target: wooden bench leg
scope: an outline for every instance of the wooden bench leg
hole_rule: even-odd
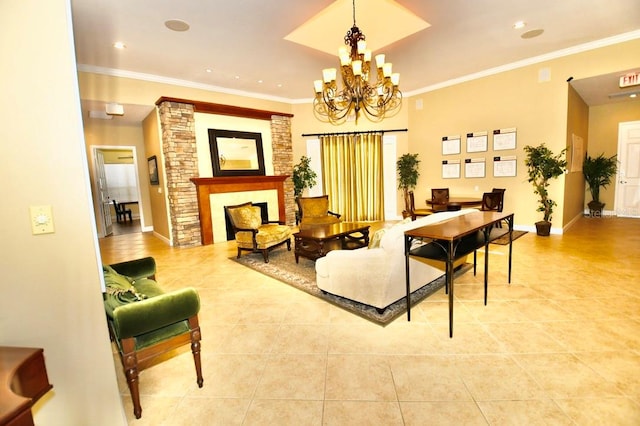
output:
[[[141,418],[142,410],[140,402],[139,387],[138,377],[139,375],[137,364],[137,357],[135,349],[135,342],[133,338],[121,339],[121,343],[123,351],[122,356],[122,361],[134,408],[134,414],[137,419]]]
[[[189,319],[189,326],[191,330],[190,334],[191,338],[191,348],[194,360],[197,378],[197,383],[199,388],[203,388],[203,379],[201,365],[201,346],[200,342],[201,338],[201,333],[200,331],[198,317],[194,316]]]

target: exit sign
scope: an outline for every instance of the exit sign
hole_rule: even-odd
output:
[[[621,88],[638,85],[640,84],[640,72],[635,72],[637,73],[630,73],[620,77],[619,83],[619,87]]]

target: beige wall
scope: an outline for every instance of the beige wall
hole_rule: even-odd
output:
[[[567,157],[569,171],[574,161],[581,165],[583,161],[583,155],[575,159],[572,147],[572,142],[574,138],[581,138],[583,142],[583,152],[588,145],[588,130],[589,108],[572,86],[568,84],[567,133],[566,131],[567,145]],[[584,197],[585,184],[583,172],[580,170],[568,173],[565,178],[564,205],[563,217],[564,219],[563,225],[567,225],[570,220],[583,214],[585,202]]]
[[[617,154],[618,132],[618,125],[620,122],[635,121],[640,120],[640,99],[630,102],[620,103],[591,107],[589,111],[589,139],[588,154],[592,156],[597,156],[602,153],[608,157]],[[614,178],[611,185],[604,189],[601,189],[600,194],[601,201],[606,204],[605,210],[613,210],[615,197],[616,179]],[[590,201],[591,197],[587,195],[586,202]]]
[[[0,25],[4,40],[15,41],[0,43],[2,93],[7,102],[0,102],[0,112],[4,125],[0,127],[0,138],[3,154],[0,158],[0,179],[2,183],[2,207],[0,211],[0,231],[3,241],[0,269],[2,273],[0,304],[0,345],[43,347],[49,378],[54,387],[35,408],[35,423],[42,425],[126,425],[118,388],[101,295],[99,259],[84,145],[68,0],[3,0],[0,4]],[[52,205],[55,233],[35,236],[31,233],[29,209],[33,205]]]
[[[154,234],[162,238],[168,243],[171,239],[171,234],[169,221],[168,204],[166,194],[166,180],[164,170],[164,159],[161,148],[159,120],[157,109],[154,108],[152,112],[147,116],[143,122],[144,145],[147,159],[156,155],[159,185],[149,185],[149,173],[147,160],[145,158],[145,171],[144,175],[149,189],[148,194],[150,202],[149,208],[152,219]]]

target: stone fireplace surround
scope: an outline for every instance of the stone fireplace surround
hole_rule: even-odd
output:
[[[274,176],[254,176],[250,178],[267,183],[274,180],[281,180],[274,189],[278,190],[278,220],[291,224],[294,222],[294,207],[293,184],[287,177],[292,173],[293,163],[291,132],[291,114],[167,97],[162,97],[155,102],[158,107],[162,137],[163,165],[167,180],[166,184],[172,245],[184,247],[213,243],[213,234],[207,222],[207,213],[203,213],[199,205],[199,198],[194,179],[215,179],[218,188],[227,188],[240,184],[231,180],[248,177],[220,177],[214,178],[198,177],[197,154],[195,139],[194,112],[265,120],[269,120],[271,124]]]

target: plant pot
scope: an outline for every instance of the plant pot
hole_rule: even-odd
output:
[[[593,200],[588,203],[588,205],[590,212],[590,217],[602,217],[602,212],[605,205],[605,203],[602,203],[598,201]]]
[[[535,223],[537,235],[542,236],[550,236],[551,222],[545,221],[540,221]]]

